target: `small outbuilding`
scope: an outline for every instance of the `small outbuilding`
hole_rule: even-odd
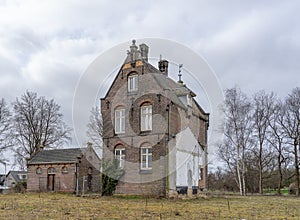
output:
[[[5,185],[10,188],[14,188],[17,184],[26,182],[27,180],[27,172],[25,171],[9,171],[7,175],[6,176],[6,181]]]
[[[100,192],[101,188],[100,171],[101,161],[90,143],[86,148],[73,148],[65,149],[43,150],[40,151],[27,162],[27,192],[43,192],[47,191],[80,193],[85,192]]]

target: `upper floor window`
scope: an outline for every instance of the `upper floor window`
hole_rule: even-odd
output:
[[[138,76],[139,75],[136,74],[128,76],[128,92],[133,92],[138,90]]]
[[[145,105],[141,107],[141,131],[145,131],[152,130],[152,105]]]
[[[144,170],[148,170],[152,169],[152,147],[148,145],[145,145],[141,147],[141,169]]]
[[[124,168],[125,166],[125,149],[123,148],[116,148],[115,151],[115,157],[119,162],[119,166],[120,168]]]
[[[116,109],[115,112],[115,133],[119,134],[120,133],[125,133],[125,109],[123,108],[119,108],[121,109]]]

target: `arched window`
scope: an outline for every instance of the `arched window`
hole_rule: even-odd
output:
[[[141,147],[140,151],[141,155],[141,170],[151,170],[152,168],[152,146],[148,143],[144,143]]]
[[[138,75],[135,73],[131,73],[128,77],[128,92],[134,92],[138,90]]]
[[[141,131],[148,131],[152,130],[152,105],[148,102],[141,105]]]
[[[41,167],[38,167],[36,170],[36,174],[42,174],[42,170]]]
[[[49,169],[48,167],[48,174],[55,174],[56,173],[56,169],[54,167],[50,167]]]
[[[63,175],[64,174],[67,174],[68,172],[68,168],[65,166],[63,166],[61,171]]]
[[[124,168],[125,166],[125,149],[123,145],[119,145],[115,147],[115,157],[119,162],[119,166],[120,168]]]
[[[115,109],[115,132],[116,134],[125,133],[125,108],[123,107],[119,107]]]

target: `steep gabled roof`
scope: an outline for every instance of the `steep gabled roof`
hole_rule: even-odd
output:
[[[16,182],[20,182],[25,180],[24,179],[20,179],[19,176],[20,174],[23,175],[27,174],[27,171],[8,171],[10,172],[6,175],[9,176],[9,174],[13,177]]]
[[[70,163],[77,162],[79,156],[80,158],[84,153],[86,149],[87,148],[70,148],[68,149],[62,149],[46,150],[42,150],[35,155],[28,163],[29,164],[40,164],[59,163]]]
[[[135,40],[133,40],[133,44],[130,47],[130,51],[127,52],[126,58],[118,73],[115,77],[106,94],[102,100],[106,99],[107,96],[110,92],[117,79],[121,73],[124,66],[131,63],[140,62],[143,67],[143,73],[151,75],[162,89],[166,92],[167,97],[175,104],[183,109],[187,109],[187,106],[181,101],[179,97],[189,94],[193,97],[197,95],[185,85],[176,82],[165,74],[164,74],[159,70],[148,62],[148,58],[145,58],[141,52],[142,48],[138,49],[138,48],[135,44]],[[196,103],[196,106],[203,115],[210,115],[204,111],[194,98],[192,102]]]

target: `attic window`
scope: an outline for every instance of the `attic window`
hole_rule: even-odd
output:
[[[187,107],[188,106],[192,107],[192,98],[190,94],[185,94],[187,95],[180,95],[179,98],[182,103]]]
[[[133,92],[138,90],[138,76],[137,74],[133,74],[133,75],[128,76],[128,92]]]

